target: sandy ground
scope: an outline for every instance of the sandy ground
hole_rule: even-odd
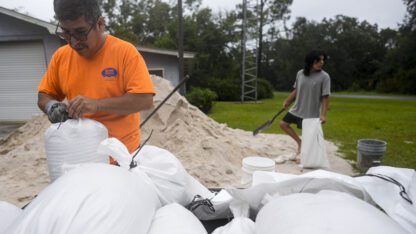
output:
[[[260,134],[254,137],[251,132],[230,128],[225,125],[216,122],[188,103],[186,99],[176,92],[142,128],[142,141],[153,131],[152,137],[147,144],[154,145],[168,150],[178,157],[188,172],[206,186],[212,188],[235,187],[241,187],[240,180],[242,175],[241,168],[242,159],[248,156],[260,156],[274,159],[280,155],[288,155],[296,150],[295,142],[285,135],[271,134]],[[0,138],[0,200],[6,201],[21,207],[31,201],[33,197],[49,184],[49,179],[44,146],[44,132],[50,125],[45,116],[36,116],[4,139]],[[351,165],[341,157],[337,150],[337,146],[331,142],[326,142],[328,157],[332,171],[348,175],[354,175]],[[157,92],[154,104],[155,108],[173,88],[166,80],[153,77]],[[285,163],[276,165],[276,171],[286,173],[299,174],[310,171],[299,167],[295,162],[287,161]],[[142,121],[147,117],[151,110],[142,113]]]

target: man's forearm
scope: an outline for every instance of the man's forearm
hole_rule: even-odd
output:
[[[151,108],[153,104],[153,94],[134,94],[128,93],[120,97],[109,98],[101,99],[97,100],[97,112],[103,112],[116,114],[125,115],[142,111]]]
[[[286,108],[296,99],[297,91],[295,88],[289,95],[285,101],[285,105],[284,103],[285,108]]]
[[[324,96],[322,102],[322,106],[321,115],[326,117],[327,116],[327,112],[329,107],[329,96]]]
[[[39,92],[38,95],[38,103],[37,103],[39,108],[45,113],[47,113],[46,106],[49,101],[54,100],[54,98],[47,94]]]
[[[98,112],[108,113],[122,115],[126,115],[148,109],[153,105],[153,94],[137,94],[127,93],[122,96],[118,97],[107,98],[99,99],[93,99],[83,96],[78,96],[69,101],[68,111],[69,117],[73,118],[77,118],[81,117],[85,114],[92,114]]]

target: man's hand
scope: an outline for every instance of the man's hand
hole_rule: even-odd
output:
[[[68,118],[68,116],[67,107],[65,103],[55,101],[51,101],[51,102],[47,107],[47,112],[48,118],[51,123],[65,122]]]
[[[283,108],[286,109],[289,107],[292,102],[296,99],[297,91],[298,90],[294,89],[285,100],[283,103]]]
[[[98,111],[98,101],[93,99],[88,98],[83,96],[77,96],[69,102],[68,113],[69,113],[69,117],[74,118],[79,118],[86,114],[90,113],[94,113]]]
[[[326,121],[326,116],[321,115],[320,117],[320,121],[322,125],[323,124],[326,123],[327,119]]]
[[[287,100],[286,99],[283,103],[283,108],[286,109],[288,108],[291,103]]]

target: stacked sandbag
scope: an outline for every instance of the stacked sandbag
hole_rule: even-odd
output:
[[[344,193],[333,191],[322,191],[316,194],[301,193],[284,196],[279,196],[271,198],[269,202],[261,209],[256,218],[256,234],[272,234],[281,233],[302,234],[306,233],[313,234],[391,234],[405,234],[407,233],[403,228],[381,211],[365,202],[350,195]]]
[[[52,183],[54,181],[66,171],[66,169],[70,168],[74,165],[85,163],[97,162],[102,163],[108,163],[109,161],[108,155],[98,153],[97,149],[100,143],[108,137],[108,131],[104,125],[96,121],[89,119],[70,119],[64,122],[52,124],[45,132],[45,148],[50,178]]]
[[[155,190],[151,182],[146,177],[112,165],[92,163],[81,165],[63,175],[41,192],[29,205],[7,230],[5,233],[19,233],[23,234],[38,233],[140,233],[146,234],[149,228],[156,210],[161,206]]]
[[[133,168],[129,169],[132,162],[132,155],[128,151],[125,145],[115,138],[110,138],[103,141],[98,149],[100,153],[111,155],[119,163],[120,167],[127,169],[134,173],[140,174],[144,174],[150,178],[156,189],[159,199],[163,206],[172,203],[177,203],[183,206],[185,206],[192,202],[192,201],[196,195],[206,198],[211,198],[215,195],[190,175],[187,172],[179,160],[173,154],[166,150],[155,146],[145,145],[141,148],[134,160],[137,165]]]
[[[353,179],[361,184],[380,208],[384,210],[390,217],[398,223],[410,233],[416,233],[416,172],[414,169],[387,167],[389,166],[380,166],[376,167],[373,167],[368,170],[365,175]]]
[[[0,233],[6,233],[5,231],[20,215],[22,211],[22,210],[14,205],[4,201],[0,201]]]
[[[157,211],[154,217],[148,233],[147,234],[203,234],[208,234],[201,222],[188,210],[182,206],[177,203],[172,203],[157,210]]]
[[[13,220],[7,222],[7,229],[5,233],[133,233],[168,233],[183,233],[205,234],[206,232],[199,220],[183,206],[192,202],[195,196],[210,198],[214,196],[211,192],[194,178],[188,174],[178,159],[168,151],[154,146],[144,146],[135,159],[136,167],[130,168],[132,156],[121,142],[113,138],[107,139],[107,131],[103,125],[95,121],[86,119],[79,120],[69,120],[61,124],[53,124],[47,131],[45,135],[46,148],[52,183],[45,189]],[[113,156],[122,166],[118,167],[108,164],[108,155]],[[156,223],[151,230],[151,222]]]
[[[246,189],[225,189],[234,199],[246,202],[250,205],[254,216],[264,205],[264,198],[267,196],[271,196],[278,195],[282,196],[300,193],[310,193],[314,194],[324,190],[329,190],[333,191],[344,192],[370,203],[373,204],[373,202],[362,186],[350,179],[346,179],[341,176],[335,176],[336,173],[328,172],[322,170],[312,173],[308,173],[300,176],[292,175],[283,175],[282,173],[262,172],[258,171],[254,173],[254,186]],[[273,180],[268,182],[260,183],[258,174],[262,174],[263,176],[261,176],[264,181]],[[274,174],[274,178],[268,178],[263,174],[267,173],[270,177]]]
[[[214,230],[213,234],[256,234],[255,225],[253,221],[249,218],[249,207],[248,203],[243,202],[239,201],[235,201],[230,204],[230,208],[234,217],[229,223],[225,225]]]
[[[318,170],[301,175],[293,175],[259,171],[254,173],[252,187],[245,189],[225,189],[232,196],[231,203],[236,200],[247,203],[251,209],[251,217],[256,221],[255,234],[288,233],[318,233],[322,234],[329,233],[360,233],[364,234],[371,233],[414,233],[416,210],[414,200],[416,200],[416,172],[412,169],[385,167],[374,167],[369,170],[365,176],[351,177],[322,170]]]

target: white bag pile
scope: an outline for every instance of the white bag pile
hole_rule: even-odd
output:
[[[45,136],[49,168],[53,182],[38,195],[23,211],[6,202],[0,202],[0,233],[34,234],[63,233],[87,233],[190,234],[207,234],[199,219],[204,220],[227,217],[232,212],[234,219],[226,225],[215,230],[214,234],[270,234],[274,233],[365,234],[416,233],[416,209],[415,204],[416,196],[416,176],[414,170],[384,167],[372,168],[367,173],[381,174],[392,178],[400,183],[401,187],[374,177],[353,178],[335,173],[319,170],[299,176],[268,172],[255,172],[253,176],[253,187],[246,189],[226,189],[215,195],[186,172],[179,160],[168,151],[154,146],[143,146],[134,161],[136,166],[130,168],[132,157],[125,146],[115,138],[107,138],[107,130],[95,121],[84,120],[68,121],[59,126],[53,124]],[[196,195],[204,202],[209,203],[212,207],[205,207],[199,203],[194,203],[194,214],[183,207],[193,202]],[[327,158],[322,156],[321,152],[314,152],[321,158],[308,165],[323,167]],[[98,162],[107,162],[109,154],[119,163],[120,167]],[[319,130],[314,129],[313,138],[320,145]],[[249,211],[253,212],[250,217],[256,217],[255,224],[249,217]],[[404,188],[409,202],[403,199]],[[379,210],[376,205],[384,209],[386,214]]]
[[[416,207],[414,202],[416,198],[416,175],[415,170],[389,167],[375,167],[366,172],[390,178],[399,183],[392,183],[373,176],[351,177],[322,170],[317,170],[301,175],[290,175],[281,173],[265,172],[255,172],[253,176],[253,187],[246,189],[227,189],[234,200],[239,200],[248,204],[256,217],[255,234],[288,233],[334,233],[338,234],[349,233],[360,233],[364,234],[371,233],[416,233]]]
[[[250,206],[254,215],[264,206],[264,197],[278,195],[283,196],[300,193],[310,193],[314,194],[324,190],[329,190],[341,192],[344,192],[373,204],[370,196],[366,192],[363,187],[356,182],[347,179],[341,175],[335,177],[336,173],[320,170],[313,172],[304,174],[300,176],[294,175],[288,175],[281,173],[255,171],[253,178],[253,184],[257,184],[256,185],[246,189],[227,189],[233,198],[242,201],[247,202]],[[265,182],[258,181],[261,177]],[[269,178],[268,178],[264,175],[269,175]]]
[[[376,203],[380,207],[393,219],[403,227],[410,233],[416,233],[416,173],[414,169],[398,168],[383,166],[371,167],[365,174],[377,175],[390,181],[388,181],[372,176],[365,176],[353,178],[362,185]]]
[[[385,214],[378,209],[361,200],[347,194],[341,192],[331,191],[322,191],[316,194],[304,193],[293,194],[286,196],[280,196],[274,197],[261,209],[256,218],[256,234],[274,234],[279,233],[302,234],[306,233],[311,234],[392,234],[407,234],[404,229]]]
[[[232,212],[234,217],[232,221],[231,221],[227,224],[214,230],[213,234],[256,234],[255,225],[253,221],[249,218],[249,208],[248,204],[240,201],[235,201],[230,204],[230,208]]]
[[[20,215],[22,211],[22,210],[14,205],[4,201],[0,201],[0,233],[6,233],[5,231]]]
[[[138,154],[135,159],[138,166],[130,170],[130,165],[132,158],[124,144],[122,144],[117,138],[110,138],[103,141],[98,149],[100,153],[111,155],[119,163],[120,167],[127,169],[134,173],[145,173],[154,184],[162,205],[166,205],[172,203],[178,203],[184,206],[190,203],[193,199],[195,195],[199,195],[205,198],[210,198],[215,195],[199,182],[187,173],[180,161],[170,152],[161,148],[154,146],[145,145]]]
[[[65,174],[46,188],[26,207],[22,213],[8,229],[6,233],[28,234],[33,233],[95,233],[99,234],[106,233],[146,233],[150,227],[155,212],[160,207],[160,203],[152,184],[146,177],[137,175],[118,167],[105,164],[83,164]]]
[[[199,220],[188,210],[182,206],[176,203],[172,203],[157,210],[152,222],[149,232],[147,234],[202,234],[207,234],[207,232]]]
[[[1,223],[6,228],[5,233],[37,233],[41,234],[56,233],[132,233],[147,234],[151,229],[153,233],[167,233],[162,230],[170,230],[169,233],[202,233],[206,232],[199,220],[189,211],[175,203],[185,205],[192,201],[194,196],[213,197],[211,192],[187,173],[178,159],[168,151],[152,146],[144,146],[137,157],[138,166],[134,168],[129,168],[132,157],[122,143],[115,139],[107,139],[100,144],[96,142],[107,134],[98,122],[86,120],[64,122],[59,128],[55,124],[47,133],[44,140],[48,143],[48,161],[52,160],[52,167],[57,169],[56,180],[41,192],[25,209],[15,216]],[[99,158],[107,160],[110,154],[120,163],[121,167],[114,166],[107,163],[93,163]],[[81,160],[83,151],[87,157],[86,161]],[[157,223],[157,227],[151,228],[152,222]],[[75,156],[76,160],[71,160],[71,155]],[[0,210],[0,215],[7,213]]]

